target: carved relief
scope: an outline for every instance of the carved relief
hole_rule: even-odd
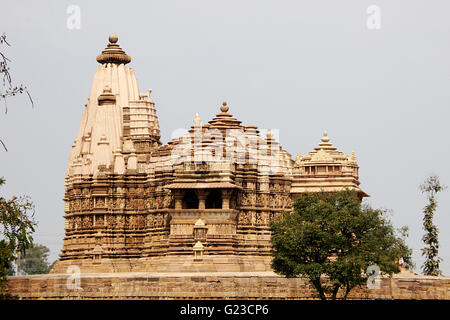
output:
[[[139,215],[137,219],[138,222],[137,223],[139,229],[141,229],[145,228],[145,226],[146,220],[145,222],[145,217],[141,215]]]
[[[75,229],[81,229],[82,227],[82,221],[81,216],[76,216],[74,220],[75,220]]]
[[[97,197],[95,201],[95,206],[98,208],[104,208],[105,206],[105,198],[103,197]]]
[[[116,223],[115,216],[113,215],[108,215],[107,218],[107,227],[112,229],[116,227]]]
[[[169,208],[171,205],[172,200],[172,196],[169,194],[165,194],[167,195],[164,195],[163,203],[163,207],[165,208]]]
[[[102,215],[97,215],[96,218],[96,223],[95,223],[97,227],[100,226],[104,226],[104,216]]]
[[[140,211],[144,209],[144,200],[143,198],[139,198],[137,199],[136,200],[137,210]]]
[[[84,229],[88,229],[92,227],[92,217],[88,215],[84,215],[86,216],[83,216],[82,222],[82,226]]]
[[[125,221],[123,220],[125,220],[123,215],[116,215],[116,226],[119,228],[123,228],[124,226]]]
[[[76,199],[75,201],[74,199],[73,208],[76,211],[80,211],[81,209],[81,199]]]
[[[90,199],[86,198],[84,199],[82,199],[82,201],[81,206],[82,210],[86,211],[90,209]]]

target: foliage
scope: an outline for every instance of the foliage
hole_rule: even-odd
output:
[[[437,175],[430,175],[420,186],[421,193],[426,193],[429,201],[423,210],[424,215],[423,220],[423,227],[426,232],[422,238],[423,242],[425,243],[426,247],[422,249],[422,254],[426,259],[422,268],[423,273],[426,275],[437,276],[442,274],[439,267],[440,263],[442,259],[438,257],[439,242],[438,239],[439,230],[433,223],[433,218],[437,207],[436,194],[444,190],[447,186],[442,185]]]
[[[29,275],[36,274],[47,274],[50,270],[50,265],[48,261],[49,248],[43,245],[37,244],[27,250],[21,261],[21,265],[22,269],[25,273]]]
[[[323,192],[302,194],[296,201],[292,212],[285,212],[271,224],[272,236],[272,251],[273,255],[272,266],[275,272],[289,277],[302,276],[306,277],[317,291],[320,298],[324,300],[328,298],[336,299],[339,295],[345,300],[352,288],[366,284],[368,276],[365,272],[370,265],[377,265],[383,273],[391,275],[400,271],[397,260],[402,256],[406,263],[411,264],[411,251],[404,241],[386,218],[386,210],[375,210],[366,205],[362,205],[355,191],[346,190],[341,192],[329,193]]]
[[[30,248],[33,244],[33,240],[31,235],[34,231],[36,223],[33,218],[34,212],[34,206],[28,197],[12,197],[12,199],[8,200],[3,197],[0,197],[0,214],[1,218],[0,229],[0,291],[3,291],[3,285],[6,280],[11,264],[16,258],[16,254],[19,250],[23,255],[26,249]],[[0,177],[0,186],[4,185],[4,179]]]

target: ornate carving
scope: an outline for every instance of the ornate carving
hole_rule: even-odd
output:
[[[96,221],[95,223],[97,227],[104,226],[104,216],[102,215],[97,215],[96,217]]]
[[[108,215],[107,218],[107,227],[113,229],[116,227],[116,223],[115,216],[113,215]]]
[[[104,208],[105,206],[105,198],[103,197],[97,197],[95,201],[95,207],[98,208]]]

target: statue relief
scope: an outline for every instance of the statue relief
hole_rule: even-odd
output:
[[[133,230],[136,229],[137,229],[137,222],[136,215],[135,217],[134,215],[130,217],[129,225],[130,225]]]
[[[118,205],[118,203],[117,198],[112,198],[111,201],[111,208],[113,209],[117,209]]]
[[[269,225],[269,216],[268,212],[264,212],[266,211],[260,213],[261,217],[261,224],[266,226]]]
[[[131,201],[130,206],[131,204],[131,209],[136,210],[138,209],[138,199],[136,198],[132,198]]]
[[[250,195],[249,193],[249,198],[250,204],[254,206],[255,204],[256,206],[256,194],[252,193]]]
[[[105,198],[103,197],[97,197],[95,201],[96,205],[96,207],[101,208],[105,207]]]
[[[82,210],[87,210],[85,211],[89,210],[90,206],[89,199],[87,198],[86,198],[82,199],[82,201],[81,206]]]
[[[161,197],[161,196],[158,195],[156,198],[156,209],[158,209],[162,208],[163,201]]]
[[[75,229],[81,229],[82,227],[82,223],[81,216],[76,216],[75,219]]]
[[[161,214],[157,214],[156,219],[156,226],[158,227],[162,227],[163,225],[163,215]]]
[[[107,227],[110,228],[115,228],[116,224],[115,217],[114,215],[108,215],[107,218]]]
[[[248,193],[244,193],[242,197],[242,205],[246,206],[250,204],[251,202],[250,197]]]
[[[151,210],[152,208],[152,202],[153,202],[151,198],[149,197],[144,200],[145,205],[145,209],[147,210]]]
[[[117,227],[121,228],[124,227],[124,216],[122,215],[117,215],[116,218],[116,223]]]
[[[81,201],[80,199],[76,199],[74,202],[74,209],[75,211],[79,211],[81,208]]]
[[[137,198],[137,209],[140,211],[144,209],[145,207],[144,199],[143,198],[139,198],[138,200]]]
[[[96,218],[96,226],[104,226],[104,216],[102,215],[97,215]]]
[[[257,225],[261,225],[263,223],[262,218],[262,213],[260,212],[256,212],[255,215],[255,220],[257,221],[255,221]]]
[[[92,221],[91,216],[87,215],[85,215],[84,217],[83,215],[82,223],[82,227],[85,229],[91,228],[92,226]]]
[[[122,210],[125,209],[125,198],[118,198],[117,201],[117,208]]]
[[[68,229],[73,229],[71,230],[75,229],[75,220],[72,216],[71,218],[66,218],[67,223],[68,221],[67,225]]]
[[[255,225],[256,223],[256,212],[252,211],[251,211],[248,213],[250,217],[250,223],[248,224]]]
[[[145,228],[145,222],[146,224],[145,217],[143,215],[139,215],[137,219],[137,225],[139,229],[141,229]]]
[[[238,220],[238,224],[241,225],[247,225],[248,223],[247,213],[244,211],[240,211],[242,212],[239,212]]]
[[[165,194],[167,195],[164,195],[163,203],[163,207],[165,208],[169,208],[171,204],[172,200],[172,196],[169,194]]]

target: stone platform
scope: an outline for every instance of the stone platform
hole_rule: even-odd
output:
[[[78,284],[76,274],[54,274],[13,277],[9,277],[6,288],[6,292],[21,299],[167,299],[306,299],[315,299],[315,291],[305,278],[294,278],[288,279],[271,272],[237,272],[153,273],[92,273],[80,274]],[[398,274],[390,278],[382,278],[378,289],[356,288],[351,291],[348,299],[450,299],[450,277],[431,277],[408,274]]]

